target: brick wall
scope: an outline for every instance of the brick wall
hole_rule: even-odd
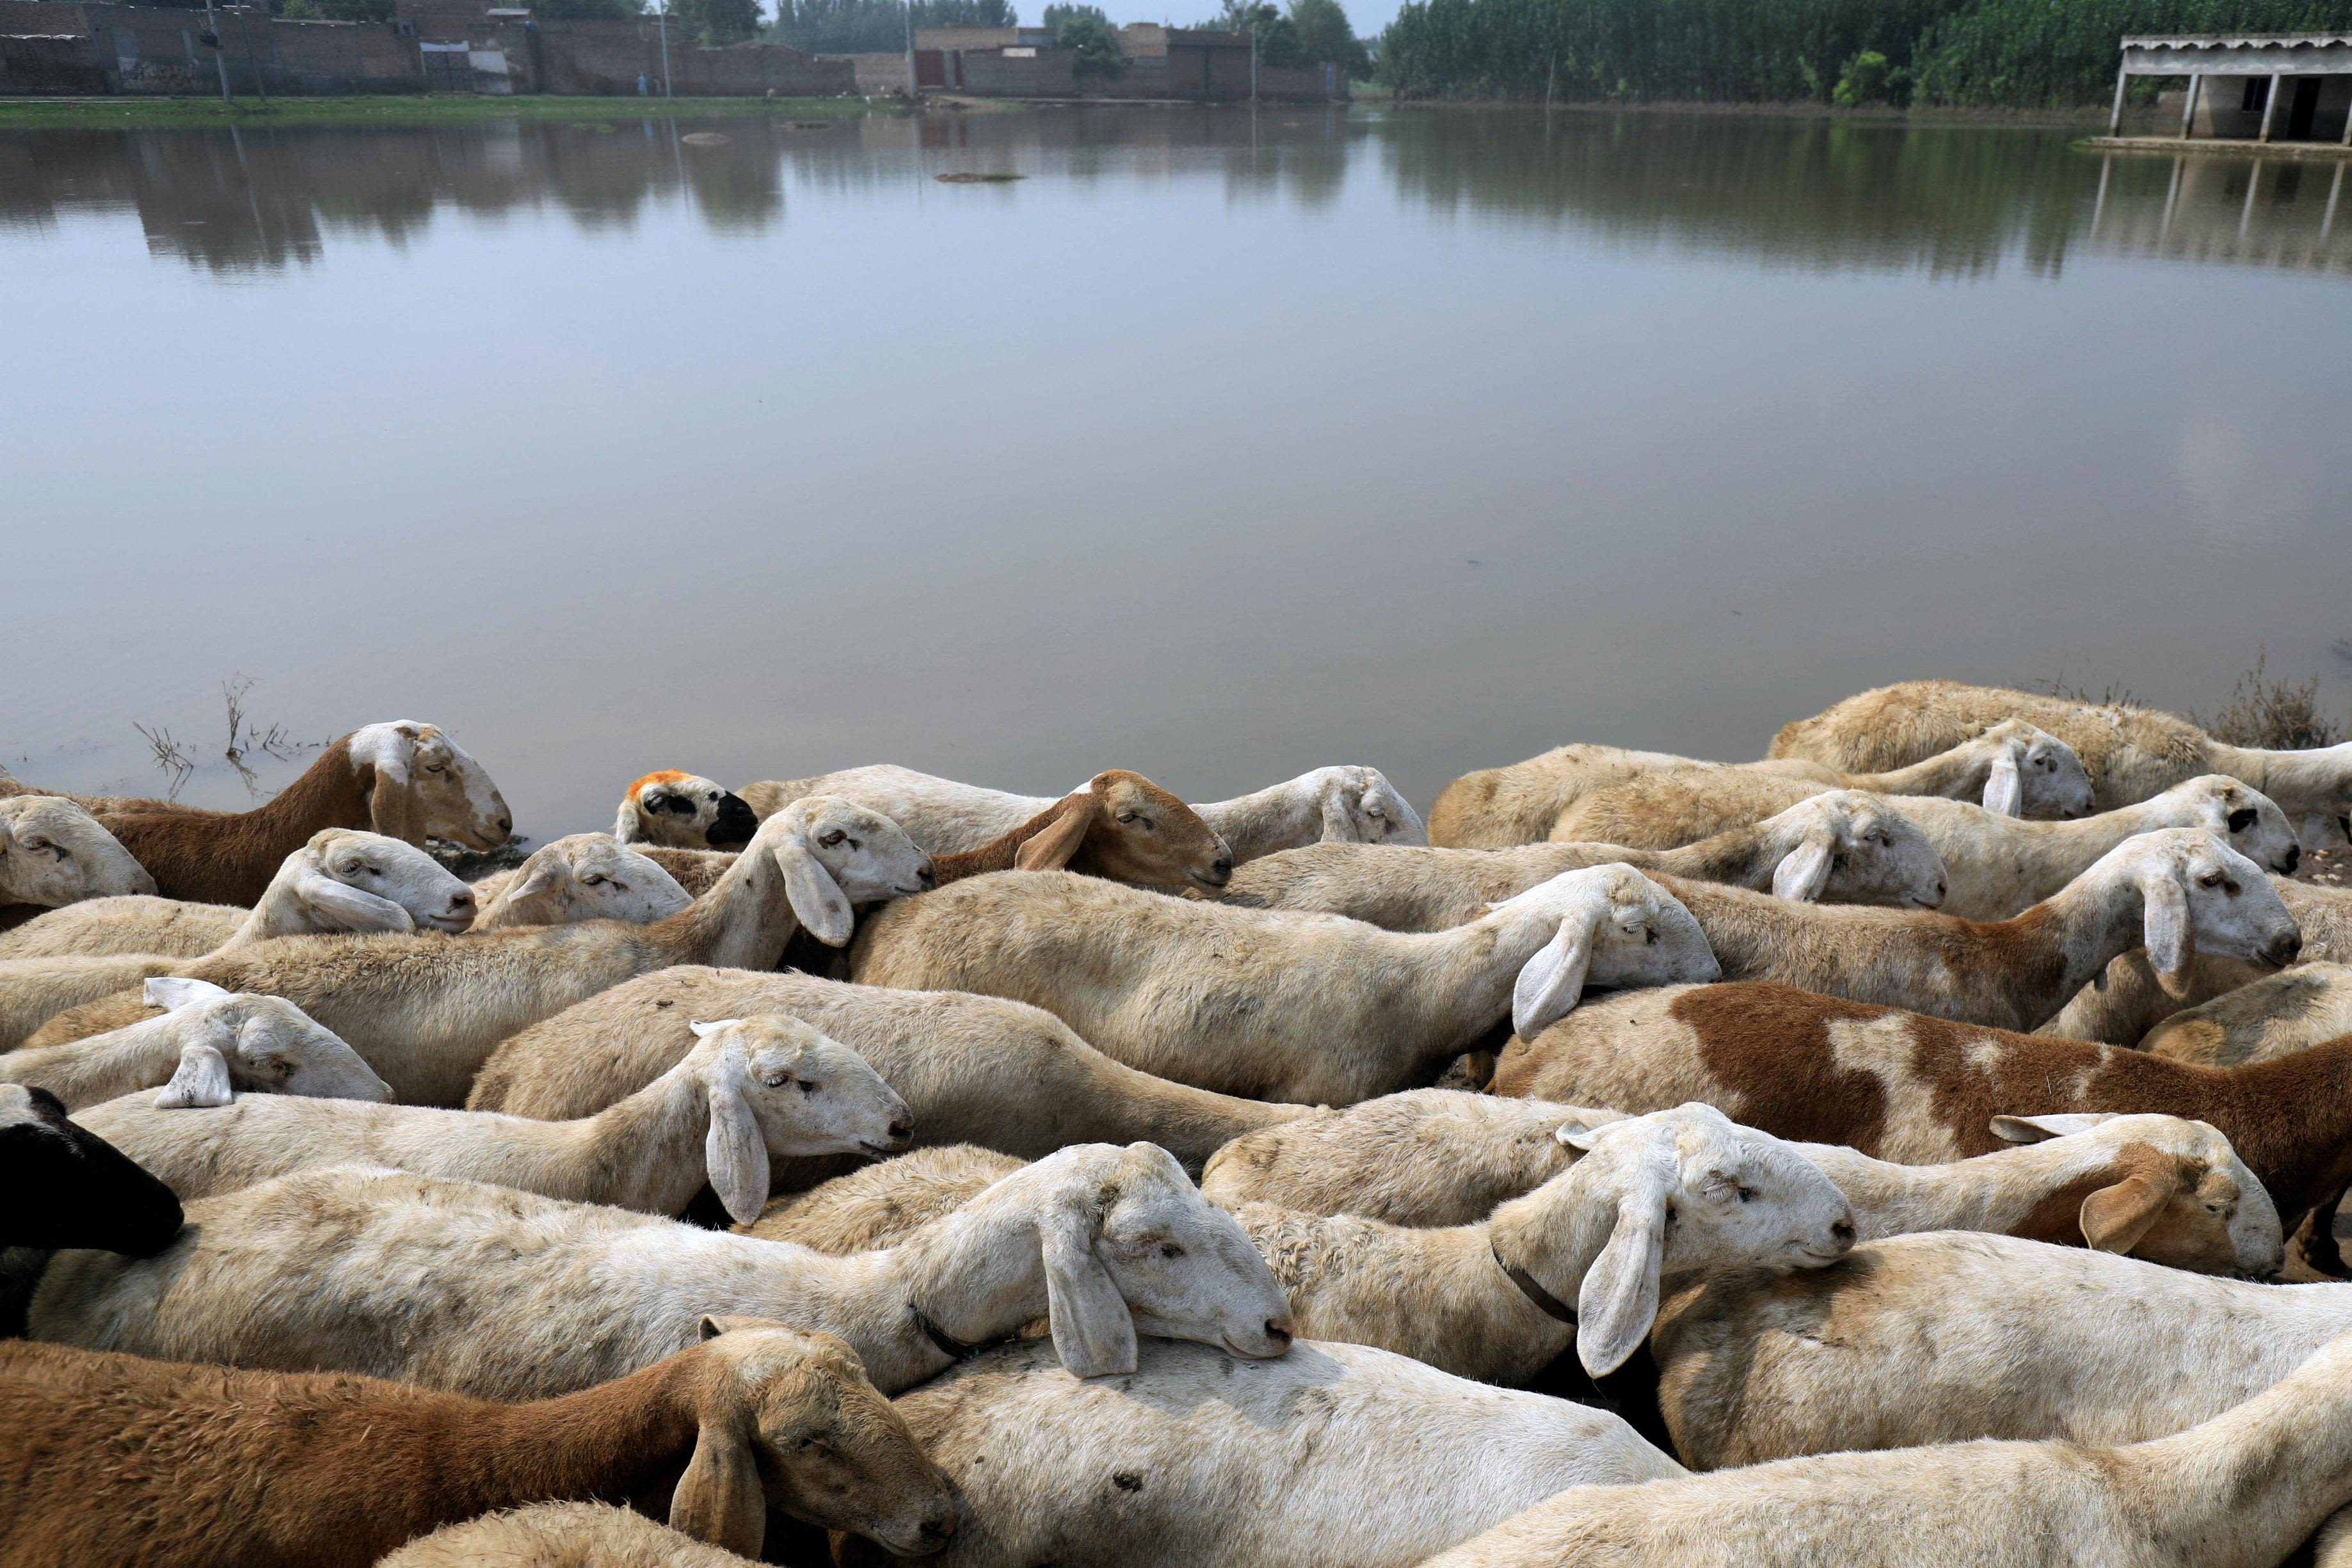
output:
[[[14,94],[101,94],[108,91],[106,74],[94,40],[83,33],[59,34],[0,34],[0,90]]]

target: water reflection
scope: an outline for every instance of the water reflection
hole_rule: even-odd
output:
[[[1426,213],[1573,230],[1620,248],[1728,254],[1791,268],[1979,278],[2011,263],[2054,278],[2076,249],[2329,270],[2352,268],[2343,163],[2081,153],[2068,132],[1723,116],[1300,110],[1075,110],[877,118],[809,129],[760,119],[496,123],[432,129],[77,130],[0,134],[0,226],[39,227],[76,211],[135,211],[149,250],[215,274],[316,265],[335,237],[408,244],[445,209],[490,218],[516,212],[560,212],[584,232],[628,232],[654,202],[681,202],[713,230],[759,236],[786,223],[790,188],[836,194],[895,189],[913,200],[932,173],[1003,168],[1082,185],[1106,180],[1215,181],[1231,202],[1283,201],[1312,213],[1338,205],[1352,168]]]

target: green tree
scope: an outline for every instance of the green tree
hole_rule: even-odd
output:
[[[393,18],[392,0],[283,0],[272,5],[272,14],[288,19],[353,22],[383,22]],[[163,5],[175,5],[179,0],[159,0]],[[203,0],[194,0],[199,7]]]
[[[1266,0],[1223,0],[1223,24],[1230,30],[1254,33],[1257,56],[1265,64],[1276,67],[1296,67],[1310,63],[1301,45],[1298,31],[1292,19]]]
[[[644,8],[638,0],[525,0],[530,5],[537,18],[542,20],[623,19],[638,15]]]
[[[1044,8],[1040,25],[1045,27],[1058,30],[1064,23],[1077,17],[1087,17],[1108,30],[1110,24],[1108,15],[1099,6],[1080,3],[1056,3],[1048,5]]]
[[[1092,7],[1084,8],[1088,14],[1069,15],[1060,21],[1056,36],[1056,46],[1074,51],[1073,69],[1078,75],[1116,75],[1126,69],[1126,60],[1102,12]]]
[[[1364,42],[1356,37],[1339,0],[1290,0],[1289,18],[1307,62],[1329,63],[1340,68],[1350,79],[1362,79],[1370,76],[1370,61]]]
[[[752,38],[760,30],[761,17],[757,0],[668,0],[670,13],[681,37],[704,46],[725,46]]]

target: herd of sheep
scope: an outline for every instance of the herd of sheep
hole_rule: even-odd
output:
[[[268,803],[238,815],[0,784],[0,1563],[717,1568],[764,1560],[1337,1568],[1742,1564],[2351,1564],[2352,1305],[2334,1224],[2352,1158],[2352,893],[2290,879],[2304,855],[2352,829],[2352,749],[2242,750],[2158,711],[1933,681],[1872,690],[1780,731],[1769,761],[1729,764],[1580,744],[1454,780],[1423,819],[1376,769],[1339,765],[1209,805],[1114,769],[1053,800],[878,766],[734,789],[667,770],[629,785],[612,833],[570,836],[470,886],[424,847],[496,847],[515,825],[483,766],[433,725],[396,721],[354,730]]]

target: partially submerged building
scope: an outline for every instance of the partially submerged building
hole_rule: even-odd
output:
[[[1249,32],[1131,24],[1112,34],[1120,57],[1119,69],[1105,72],[1080,72],[1074,51],[1059,47],[1055,30],[1031,27],[950,27],[916,29],[913,62],[917,88],[996,97],[1040,99],[1086,98],[1232,102],[1255,98],[1318,101],[1344,100],[1349,95],[1345,74],[1325,65],[1278,69],[1255,59]]]
[[[2134,77],[2187,78],[2177,138],[2141,139],[2162,144],[2196,140],[2352,145],[2352,32],[2282,34],[2179,34],[2125,37],[2107,136],[2118,138],[2127,87]]]

